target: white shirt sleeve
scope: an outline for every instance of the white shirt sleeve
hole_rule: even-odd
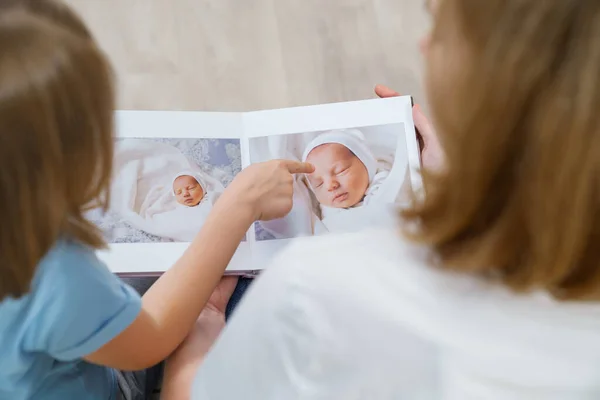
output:
[[[368,287],[383,276],[364,280],[364,263],[357,259],[354,265],[332,265],[329,254],[305,254],[311,248],[298,245],[284,251],[253,285],[197,373],[193,388],[193,399],[293,400],[297,399],[334,400],[373,399],[384,400],[402,397],[418,400],[435,398],[431,384],[434,371],[433,354],[427,344],[417,340],[409,333],[403,334],[385,329],[386,309],[372,310],[372,304],[381,302],[385,298],[373,298],[380,288]],[[389,358],[390,353],[400,354],[406,364],[399,365],[397,356]]]
[[[193,399],[204,400],[357,400],[361,399],[460,400],[482,399],[491,400],[588,400],[600,398],[599,372],[600,346],[600,305],[555,302],[544,293],[517,295],[504,288],[468,275],[441,271],[432,265],[429,250],[403,243],[393,229],[346,234],[326,235],[318,240],[300,239],[280,253],[248,292],[198,372],[193,387]]]

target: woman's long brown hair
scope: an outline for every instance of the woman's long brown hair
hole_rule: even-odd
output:
[[[411,238],[434,247],[443,267],[462,272],[472,272],[500,280],[516,291],[546,290],[563,299],[597,299],[600,294],[600,2],[595,0],[442,0],[437,15],[432,44],[452,33],[460,37],[467,55],[461,63],[461,69],[451,84],[452,92],[430,90],[430,100],[434,119],[446,154],[447,168],[443,173],[424,172],[427,199],[401,214],[403,218],[420,226],[420,231]]]

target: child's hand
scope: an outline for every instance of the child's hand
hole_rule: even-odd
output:
[[[438,171],[443,167],[444,159],[444,155],[437,135],[434,128],[422,111],[419,105],[413,106],[413,119],[418,133],[421,146],[421,161],[424,168],[433,171]],[[377,85],[374,92],[381,98],[401,96],[397,92],[383,85]]]
[[[255,220],[270,220],[283,217],[292,210],[293,181],[293,174],[314,172],[314,168],[311,164],[288,160],[272,160],[267,162],[252,164],[239,173],[226,191],[239,204],[248,204],[251,208]]]

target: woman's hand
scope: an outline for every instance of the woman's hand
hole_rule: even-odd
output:
[[[169,357],[166,363],[161,393],[161,399],[166,400],[170,399],[177,400],[189,399],[191,384],[197,370],[205,355],[210,349],[225,325],[225,310],[238,281],[238,277],[224,277],[215,289],[190,334],[174,353]]]
[[[293,174],[314,172],[314,168],[311,164],[288,160],[273,160],[265,162],[252,164],[239,173],[223,195],[233,196],[237,204],[245,204],[250,206],[255,220],[269,220],[283,217],[291,211],[292,207],[293,184],[294,180]]]
[[[421,160],[423,168],[432,171],[438,171],[443,167],[444,161],[444,155],[437,135],[434,128],[422,111],[418,104],[413,107],[413,118],[421,146]],[[401,96],[399,93],[383,85],[377,85],[374,92],[381,98]]]

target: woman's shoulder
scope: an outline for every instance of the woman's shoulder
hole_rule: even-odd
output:
[[[432,254],[427,247],[411,243],[402,236],[399,229],[379,228],[373,228],[358,232],[328,234],[313,237],[299,238],[275,259],[274,264],[278,264],[278,260],[285,258],[285,264],[289,264],[289,260],[294,260],[293,264],[304,271],[313,270],[322,271],[321,265],[327,265],[329,271],[352,273],[373,271],[383,268],[391,268],[396,272],[406,269],[424,268],[428,269],[431,260]]]
[[[407,304],[407,295],[412,304],[428,302],[433,293],[441,294],[436,288],[449,286],[447,280],[453,278],[432,267],[430,261],[432,254],[426,247],[413,244],[403,238],[398,229],[381,229],[376,228],[354,233],[329,234],[322,236],[299,239],[275,257],[269,269],[269,275],[276,275],[280,284],[293,288],[296,295],[314,298],[323,303],[350,303],[366,294],[377,293],[377,296],[370,296],[367,300],[371,308],[380,308],[379,303],[400,304],[395,311],[402,314],[402,305]]]
[[[437,266],[433,252],[425,246],[414,244],[403,238],[399,230],[380,229],[348,234],[332,235],[299,241],[280,254],[274,262],[279,268],[280,282],[293,289],[294,293],[311,299],[329,309],[335,309],[336,318],[358,318],[365,322],[385,321],[390,332],[398,328],[413,330],[436,343],[445,343],[460,348],[477,349],[503,357],[508,349],[514,352],[540,350],[552,355],[563,341],[571,341],[571,356],[589,357],[589,344],[600,339],[600,303],[563,303],[543,292],[517,294],[497,283],[486,281],[476,276],[454,273]],[[496,342],[496,350],[489,348],[489,342]],[[540,340],[540,332],[546,332],[546,340]],[[595,356],[600,356],[600,348]]]
[[[274,258],[273,265],[277,267],[284,267],[287,275],[318,280],[334,280],[349,276],[361,276],[364,281],[372,280],[374,284],[382,286],[393,286],[396,293],[406,290],[413,293],[420,292],[423,297],[441,299],[445,302],[451,300],[460,304],[477,299],[477,303],[481,305],[488,302],[501,304],[507,307],[527,307],[547,310],[558,309],[571,311],[577,307],[590,311],[600,311],[600,303],[562,302],[554,299],[547,293],[542,291],[519,294],[510,290],[498,282],[494,282],[473,274],[459,273],[443,268],[433,250],[428,246],[412,242],[403,235],[400,228],[371,228],[360,232],[332,234],[298,239]]]

